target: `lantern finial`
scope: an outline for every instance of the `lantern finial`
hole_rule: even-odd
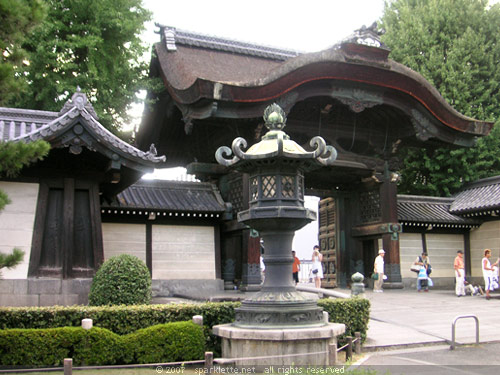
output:
[[[265,122],[265,126],[270,130],[282,130],[286,125],[286,115],[283,109],[277,104],[273,103],[265,109],[264,113],[263,118]]]

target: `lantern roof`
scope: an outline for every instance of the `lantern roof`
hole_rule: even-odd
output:
[[[264,112],[264,117],[265,125],[269,130],[262,138],[260,142],[252,146],[245,152],[242,150],[247,147],[246,139],[239,137],[232,142],[232,148],[225,146],[220,147],[216,153],[216,159],[220,165],[231,166],[236,164],[241,161],[260,161],[266,159],[300,159],[313,161],[312,166],[331,165],[338,155],[335,148],[326,144],[322,137],[317,136],[311,139],[310,146],[315,148],[309,152],[295,142],[282,130],[286,125],[286,114],[280,106],[274,103],[266,108]],[[235,156],[231,159],[224,158],[231,155],[233,152]]]

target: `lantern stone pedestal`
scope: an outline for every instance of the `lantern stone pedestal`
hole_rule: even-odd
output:
[[[220,325],[212,327],[214,334],[222,338],[222,352],[224,358],[234,358],[235,366],[260,366],[283,365],[305,366],[309,365],[322,366],[332,365],[328,359],[329,344],[337,344],[337,337],[345,332],[345,324],[330,323],[320,327],[284,329],[250,329],[237,327],[231,324]]]
[[[328,365],[328,350],[330,344],[336,344],[336,337],[345,331],[345,325],[325,322],[322,309],[315,302],[296,290],[292,277],[292,243],[295,231],[317,218],[315,212],[304,207],[304,171],[332,164],[336,157],[336,151],[320,137],[313,138],[309,145],[315,149],[309,152],[293,141],[281,130],[285,127],[286,115],[280,107],[274,104],[265,109],[264,115],[265,124],[269,131],[263,136],[261,141],[243,152],[248,143],[241,137],[233,141],[231,150],[226,145],[217,149],[216,158],[221,165],[234,167],[249,174],[249,209],[238,213],[238,221],[259,232],[264,244],[265,279],[261,291],[242,302],[242,306],[235,310],[235,323],[213,327],[213,333],[223,338],[222,354],[224,358],[234,358],[237,365]],[[235,157],[227,159],[233,152]]]

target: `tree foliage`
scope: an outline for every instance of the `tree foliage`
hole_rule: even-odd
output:
[[[24,108],[58,111],[76,90],[78,86],[85,92],[100,118],[100,122],[109,129],[118,129],[130,120],[127,111],[136,99],[135,93],[146,86],[148,66],[142,58],[146,49],[140,39],[140,34],[144,28],[144,23],[150,19],[151,13],[142,7],[142,0],[45,0],[48,12],[44,22],[36,31],[28,34],[23,47],[27,52],[29,65],[19,66],[18,73],[28,84],[22,99],[10,104]]]
[[[34,29],[45,17],[46,11],[44,4],[42,0],[0,0],[0,106],[5,106],[8,102],[19,98],[23,88],[23,80],[16,78],[14,71],[22,65],[26,55],[21,46],[26,36],[26,32]]]
[[[422,74],[443,96],[457,111],[479,120],[494,121],[500,117],[500,3],[489,8],[487,0],[397,0],[386,2],[383,16],[380,25],[386,32],[382,39],[391,49],[391,58]],[[416,194],[441,195],[448,196],[454,193],[467,182],[494,175],[500,174],[500,121],[497,122],[490,135],[479,140],[474,148],[466,149],[438,148],[408,149],[404,150],[404,166],[400,172],[403,179],[399,187],[400,192]]]

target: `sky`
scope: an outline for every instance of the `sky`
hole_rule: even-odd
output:
[[[160,40],[160,35],[155,33],[154,22],[188,31],[263,45],[288,49],[304,52],[313,52],[328,48],[345,38],[364,25],[369,26],[380,18],[383,12],[384,0],[309,0],[305,1],[287,0],[255,0],[251,1],[233,0],[183,0],[179,1],[167,0],[144,0],[144,7],[153,12],[153,21],[147,24],[143,37],[144,42],[150,46]],[[311,259],[313,245],[317,243],[318,233],[318,223],[314,222],[297,231],[293,245],[299,259]],[[318,199],[314,197],[307,197],[305,206],[317,212]],[[170,172],[156,172],[153,178],[168,178],[174,175]],[[140,121],[142,106],[137,112],[136,119]],[[177,169],[176,174],[183,172]],[[220,145],[214,145],[214,149]]]
[[[384,0],[286,0],[255,0],[251,1],[233,0],[184,0],[180,1],[166,0],[143,0],[144,7],[153,12],[153,22],[148,24],[144,39],[151,43],[159,40],[159,35],[152,33],[154,22],[184,30],[260,44],[306,52],[312,52],[324,49],[341,40],[363,25],[369,26],[382,16]]]

